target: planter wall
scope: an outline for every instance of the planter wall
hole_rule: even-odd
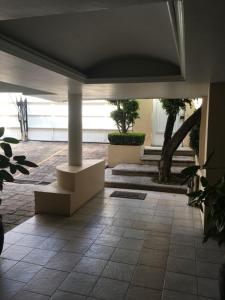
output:
[[[144,145],[140,146],[120,145],[113,145],[109,144],[108,147],[108,165],[109,167],[113,167],[121,163],[133,163],[137,164],[141,163],[141,156],[143,155],[144,151]]]

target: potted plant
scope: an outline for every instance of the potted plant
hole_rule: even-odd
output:
[[[3,190],[4,182],[11,182],[15,181],[13,175],[18,171],[23,174],[28,175],[30,171],[26,168],[28,167],[37,167],[37,166],[34,162],[28,161],[24,155],[17,156],[13,156],[12,149],[10,144],[16,144],[20,142],[17,139],[9,137],[3,137],[4,133],[4,127],[0,127],[0,147],[2,151],[0,155],[0,191],[2,191]],[[0,214],[0,255],[1,253],[3,248],[4,242],[4,229],[2,220],[2,216]],[[0,200],[0,205],[1,203],[1,198]]]
[[[109,133],[108,138],[109,142],[108,153],[108,163],[109,167],[113,167],[117,164],[122,163],[140,163],[140,158],[143,153],[143,146],[145,139],[145,134],[136,132],[130,131],[134,127],[135,121],[139,116],[138,109],[139,111],[139,104],[137,100],[131,99],[121,99],[119,100],[108,100],[112,105],[117,106],[115,110],[111,112],[111,117],[115,122],[118,129],[118,132]]]
[[[192,192],[187,194],[191,200],[189,200],[189,205],[199,207],[204,214],[204,233],[203,242],[207,242],[209,238],[216,240],[220,246],[225,243],[225,173],[214,184],[210,184],[205,176],[200,176],[201,188],[197,191]],[[198,171],[206,170],[208,164],[210,160],[213,155],[213,152],[209,157],[206,162],[203,166],[192,166],[184,169],[181,174],[185,179],[185,183],[195,176],[197,176]],[[221,300],[225,300],[225,262],[220,269],[219,285]]]

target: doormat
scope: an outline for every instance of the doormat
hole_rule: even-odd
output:
[[[109,196],[111,197],[126,198],[130,199],[143,200],[145,199],[147,194],[145,193],[129,192],[119,191],[115,191]]]

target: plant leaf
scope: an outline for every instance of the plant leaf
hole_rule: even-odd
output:
[[[17,168],[22,174],[29,175],[29,171],[27,169],[20,165],[17,165]]]
[[[200,168],[200,166],[192,166],[188,167],[184,169],[181,171],[181,175],[187,177],[192,176],[192,177],[196,175],[197,172]]]
[[[201,176],[200,181],[201,179],[201,183],[203,187],[207,187],[208,186],[208,182],[206,178],[203,176]]]
[[[0,146],[4,151],[5,155],[8,157],[12,157],[12,150],[11,146],[7,143],[3,143],[5,142],[1,143],[0,142]]]
[[[5,168],[9,167],[9,158],[5,157],[7,156],[1,155],[0,156],[0,168]]]
[[[26,156],[22,155],[18,156],[14,156],[13,159],[16,161],[24,161],[26,158]]]
[[[189,193],[188,194],[189,197],[194,198],[199,197],[202,193],[202,191],[200,190],[198,191],[197,191]]]
[[[0,136],[1,138],[4,134],[5,128],[4,127],[0,127]]]
[[[24,165],[30,167],[34,167],[32,168],[38,167],[38,165],[30,161],[25,160],[23,161],[19,161],[17,162],[21,165]]]
[[[15,174],[17,170],[17,166],[11,163],[10,164],[10,172],[13,174]]]
[[[14,180],[13,176],[7,171],[5,170],[0,170],[0,173],[4,180],[8,182],[13,182]]]
[[[19,142],[19,140],[14,138],[9,137],[6,137],[2,139],[4,140],[2,141],[13,144],[18,144]]]

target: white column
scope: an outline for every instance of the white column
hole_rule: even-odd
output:
[[[71,166],[78,166],[82,165],[82,94],[70,94],[69,92],[68,97],[68,164]]]

